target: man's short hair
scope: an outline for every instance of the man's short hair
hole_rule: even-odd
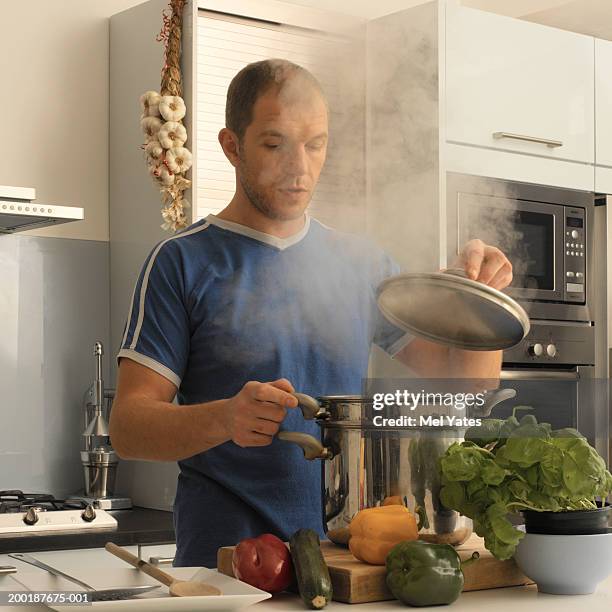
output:
[[[319,82],[308,70],[296,64],[284,59],[269,59],[249,64],[239,71],[232,80],[228,88],[225,113],[226,127],[230,129],[242,140],[245,132],[252,119],[254,105],[258,98],[272,88],[276,87],[280,90],[289,79],[298,78],[310,85],[325,99],[325,95]]]

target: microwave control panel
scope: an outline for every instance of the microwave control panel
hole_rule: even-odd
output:
[[[564,230],[564,301],[585,303],[586,295],[586,259],[587,261],[585,210],[581,208],[567,207],[563,208],[565,213]]]

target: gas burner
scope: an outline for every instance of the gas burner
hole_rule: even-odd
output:
[[[30,508],[35,508],[38,512],[65,510],[84,510],[88,505],[83,499],[57,499],[53,496],[48,494],[34,493],[24,493],[19,490],[5,490],[0,492],[0,514],[26,511]]]

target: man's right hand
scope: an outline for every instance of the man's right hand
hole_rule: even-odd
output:
[[[273,382],[265,383],[251,381],[246,383],[238,394],[227,400],[227,405],[224,414],[224,426],[230,439],[240,447],[267,446],[271,443],[286,415],[286,408],[296,408],[299,402],[292,394],[295,390],[287,379],[280,379]]]

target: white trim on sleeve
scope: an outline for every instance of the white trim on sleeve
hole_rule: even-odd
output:
[[[174,371],[152,358],[148,356],[131,349],[122,348],[117,355],[117,360],[123,357],[129,358],[138,363],[145,366],[166,378],[175,385],[177,389],[180,387],[181,379]]]
[[[150,273],[157,255],[161,249],[167,242],[188,236],[206,229],[211,225],[207,222],[204,224],[175,235],[159,243],[153,252],[149,260],[144,273],[140,291],[138,316],[132,340],[128,349],[134,350],[137,345],[144,318],[144,313],[146,293]],[[133,303],[132,301],[127,321],[128,329],[132,318]],[[123,344],[127,338],[127,329]]]

